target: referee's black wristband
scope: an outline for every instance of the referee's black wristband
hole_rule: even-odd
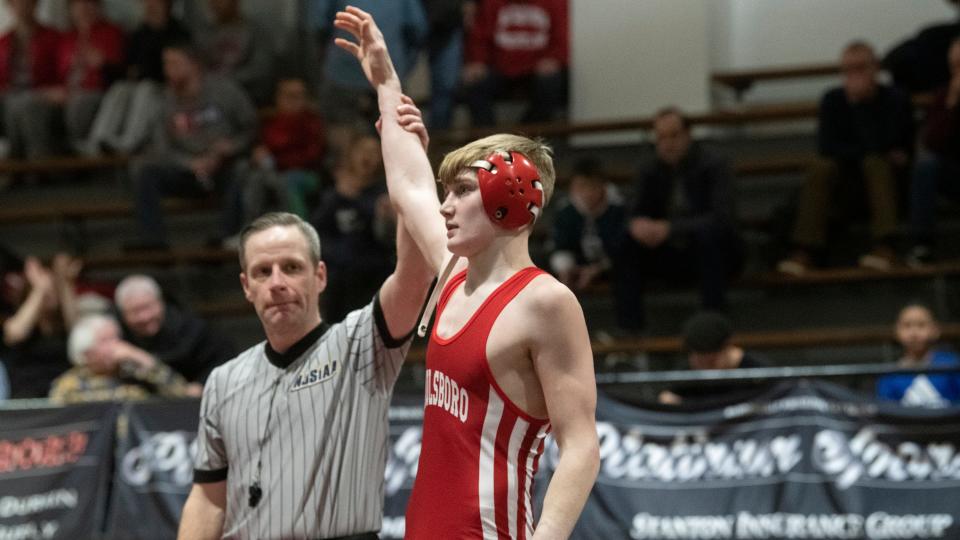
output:
[[[221,468],[223,469],[211,470],[204,470],[194,469],[194,477],[193,479],[194,483],[214,483],[224,481],[227,479],[228,473],[228,468]]]
[[[412,337],[416,328],[411,329],[406,335],[398,338],[393,337],[390,333],[382,309],[378,292],[374,298],[374,318],[382,340],[384,344],[387,348],[396,348],[401,346],[408,342]]]

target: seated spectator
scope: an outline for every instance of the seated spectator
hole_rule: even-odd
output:
[[[225,78],[205,74],[193,49],[188,44],[178,43],[164,48],[164,70],[167,82],[156,129],[150,142],[152,147],[148,154],[134,161],[131,166],[131,175],[134,184],[136,212],[140,228],[140,239],[127,249],[167,249],[166,236],[161,205],[162,196],[196,197],[201,198],[218,195],[221,202],[221,233],[212,240],[218,242],[239,232],[243,216],[236,171],[238,158],[247,154],[256,135],[257,116],[253,104],[240,87]]]
[[[162,51],[166,45],[190,41],[190,33],[182,23],[171,15],[171,0],[142,0],[143,20],[130,36],[125,56],[127,62],[125,79],[115,82],[104,97],[93,124],[87,145],[83,150],[90,155],[96,155],[103,151],[127,154],[140,150],[154,128],[165,79],[163,71]]]
[[[0,401],[6,400],[10,398],[10,385],[9,380],[3,360],[0,357]]]
[[[698,279],[702,305],[708,309],[721,310],[726,308],[726,292],[730,278],[740,270],[742,249],[735,229],[730,166],[727,160],[692,142],[689,124],[680,110],[669,106],[657,113],[654,120],[655,156],[641,163],[636,186],[636,198],[628,213],[628,239],[625,243],[621,259],[614,263],[623,268],[621,286],[622,302],[618,303],[618,322],[626,330],[638,330],[644,327],[643,293],[649,278],[655,276],[671,279]]]
[[[911,184],[910,219],[913,246],[907,256],[907,263],[915,266],[929,263],[933,257],[933,245],[936,222],[936,205],[938,192],[956,200],[960,200],[960,38],[956,38],[949,50],[949,62],[952,75],[949,84],[936,93],[931,107],[927,114],[922,138],[923,152],[915,165]]]
[[[953,21],[933,25],[923,29],[915,36],[895,46],[883,59],[883,65],[891,73],[895,85],[909,94],[935,90],[949,81],[950,72],[944,60],[951,42],[960,34],[960,8],[957,11],[958,18]],[[960,0],[945,0],[956,8],[960,7]]]
[[[206,322],[193,313],[164,301],[162,292],[156,281],[146,275],[131,275],[120,281],[115,292],[115,305],[120,315],[123,339],[140,352],[175,370],[189,382],[203,384],[213,369],[236,355],[235,346],[231,341],[218,333]]]
[[[80,319],[70,333],[68,344],[69,357],[74,366],[56,379],[49,393],[50,401],[60,404],[100,401],[144,399],[151,396],[174,397],[184,397],[188,395],[186,382],[168,367],[121,339],[119,326],[112,318],[102,315],[93,315]]]
[[[457,90],[463,61],[464,24],[467,17],[475,12],[476,4],[474,0],[422,0],[423,6],[428,22],[428,28],[426,45],[430,74],[429,126],[431,130],[445,130],[450,127],[456,90]]]
[[[940,328],[931,310],[922,304],[909,304],[900,311],[895,328],[895,338],[904,351],[898,365],[905,368],[954,367],[960,368],[960,356],[948,350],[936,347],[940,337]],[[956,373],[932,374],[893,374],[880,377],[877,382],[877,397],[883,400],[895,401],[905,405],[938,408],[960,403],[960,370]]]
[[[522,122],[541,122],[553,120],[565,105],[569,54],[568,35],[569,31],[568,0],[487,0],[479,3],[475,19],[466,44],[463,78],[466,96],[474,126],[489,126],[495,123],[493,105],[496,98],[518,92],[522,93],[528,105]]]
[[[614,192],[598,160],[589,158],[577,163],[571,177],[567,202],[559,209],[553,220],[553,238],[554,250],[550,257],[550,267],[559,280],[575,291],[583,290],[596,280],[610,271],[624,240],[624,222],[625,210],[618,193]]]
[[[356,58],[333,44],[335,14],[350,5],[355,6],[373,15],[383,35],[391,56],[395,69],[402,79],[407,76],[416,64],[417,57],[426,39],[428,28],[421,0],[394,0],[387,2],[380,0],[315,0],[309,4],[311,24],[314,29],[323,54],[323,80],[320,95],[321,111],[330,128],[330,144],[337,152],[341,151],[358,125],[371,125],[379,115],[376,94],[367,81]],[[337,37],[346,37],[347,33],[337,32]]]
[[[325,148],[324,122],[310,104],[306,83],[300,78],[285,78],[278,83],[276,94],[276,111],[261,127],[260,144],[254,148],[249,170],[244,175],[244,196],[245,222],[250,222],[267,210],[266,199],[269,191],[280,208],[306,218],[308,213],[308,198],[315,193],[319,185],[318,173],[322,164]]]
[[[3,320],[0,357],[6,365],[11,389],[10,397],[16,399],[45,397],[54,378],[67,368],[66,334],[75,319],[75,283],[80,270],[80,261],[61,254],[55,257],[52,270],[47,268],[35,257],[28,257],[24,262],[22,272],[8,272],[4,277],[4,295],[11,307],[10,311],[0,315]]]
[[[896,89],[879,83],[877,79],[878,65],[872,47],[864,42],[856,41],[845,47],[841,57],[843,86],[829,90],[820,101],[818,133],[819,157],[810,170],[800,194],[792,236],[795,251],[777,265],[780,272],[796,275],[806,272],[813,265],[815,253],[826,249],[828,240],[828,225],[834,214],[846,216],[858,210],[865,200],[870,212],[873,249],[859,259],[860,266],[881,270],[889,269],[896,261],[892,240],[897,224],[897,174],[908,166],[914,142],[914,132],[911,103],[908,96]]]
[[[697,370],[728,370],[733,369],[769,367],[769,362],[732,343],[733,325],[728,318],[716,312],[702,312],[693,316],[685,322],[683,330],[683,345],[690,369]],[[659,396],[659,401],[664,404],[705,406],[730,402],[749,397],[757,392],[756,386],[732,383],[719,383],[715,384],[700,384],[663,391]]]
[[[321,194],[320,201],[312,216],[311,223],[318,231],[324,251],[323,256],[327,269],[327,286],[322,299],[324,316],[331,321],[339,321],[350,311],[370,301],[393,267],[392,246],[394,218],[387,194],[382,169],[382,160],[379,139],[371,133],[355,133],[333,169],[333,185]]]
[[[267,33],[245,17],[240,8],[239,0],[208,0],[208,4],[212,18],[208,27],[197,33],[195,37],[197,47],[202,53],[205,66],[210,73],[228,77],[241,85],[257,104],[266,104],[269,100],[272,87],[273,46]]]
[[[0,91],[3,95],[4,120],[3,127],[10,146],[10,157],[36,159],[54,154],[50,132],[56,113],[57,108],[43,96],[57,86],[59,80],[57,68],[61,37],[57,31],[39,23],[36,18],[36,0],[7,0],[6,4],[13,19],[12,28],[0,38]]]
[[[83,151],[100,102],[108,85],[121,74],[125,47],[123,31],[116,25],[106,20],[102,14],[100,0],[69,0],[69,10],[72,27],[61,40],[58,58],[58,76],[60,85],[45,92],[45,97],[52,103],[63,108],[67,138],[73,150]]]

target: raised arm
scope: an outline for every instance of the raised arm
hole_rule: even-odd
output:
[[[336,15],[335,26],[350,33],[357,43],[340,38],[335,43],[356,57],[369,81],[377,92],[382,123],[382,149],[388,189],[392,203],[434,274],[438,274],[447,257],[444,221],[439,212],[440,205],[434,175],[425,151],[417,135],[401,126],[399,118],[403,108],[413,106],[404,103],[400,80],[393,66],[382,35],[371,16],[360,9],[350,7]]]
[[[559,447],[559,462],[547,490],[540,519],[532,539],[537,540],[569,537],[593,486],[599,467],[599,453],[595,419],[596,389],[591,348],[582,310],[572,291],[551,279],[538,285],[537,300],[533,305],[532,320],[550,320],[551,324],[542,326],[536,337],[531,350],[535,370],[541,383],[555,439]]]

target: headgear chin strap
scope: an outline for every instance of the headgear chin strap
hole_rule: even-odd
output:
[[[544,197],[540,176],[536,167],[526,156],[518,152],[508,152],[496,151],[485,159],[473,162],[470,166],[477,169],[478,182],[485,211],[491,220],[497,225],[506,229],[517,229],[536,220],[543,206]]]

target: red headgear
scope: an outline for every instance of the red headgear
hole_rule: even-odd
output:
[[[479,160],[471,164],[477,171],[479,188],[486,213],[495,224],[507,229],[516,229],[534,221],[542,209],[544,196],[539,174],[535,165],[525,156],[518,152],[501,152],[497,151],[488,156],[486,160]]]

